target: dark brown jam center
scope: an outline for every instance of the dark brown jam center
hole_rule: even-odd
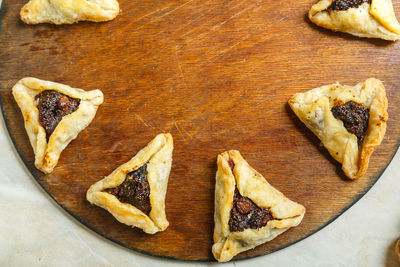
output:
[[[329,10],[346,10],[350,8],[356,8],[363,4],[363,3],[367,3],[371,4],[371,0],[333,0],[332,4],[326,9]]]
[[[369,109],[368,109],[361,105],[353,101],[349,101],[344,104],[340,104],[333,107],[331,110],[335,118],[342,120],[347,131],[357,136],[358,144],[360,144],[363,142],[365,134],[368,128],[369,113]]]
[[[269,220],[274,219],[271,213],[268,209],[260,208],[252,201],[249,198],[241,196],[239,192],[236,187],[233,200],[233,207],[231,211],[231,216],[229,221],[230,231],[243,231],[250,228],[253,229],[257,229],[265,226]]]
[[[53,90],[45,90],[38,94],[34,99],[38,100],[39,120],[40,124],[42,125],[46,132],[46,136],[47,140],[48,140],[56,127],[62,119],[65,116],[77,110],[80,104],[80,100],[69,97],[63,94]]]
[[[149,197],[150,193],[150,189],[149,184],[147,178],[147,163],[138,169],[130,173],[128,173],[126,178],[123,183],[116,187],[107,189],[105,191],[117,197],[121,202],[130,204],[134,206],[143,212],[148,215],[151,210],[151,206]]]

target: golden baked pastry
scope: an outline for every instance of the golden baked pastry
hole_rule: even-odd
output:
[[[312,6],[308,14],[310,20],[317,25],[335,31],[345,32],[359,37],[378,38],[395,41],[394,40],[400,39],[400,25],[396,18],[393,8],[391,0],[322,0]]]
[[[98,106],[103,103],[103,93],[99,90],[86,91],[58,83],[28,77],[22,79],[16,83],[12,90],[13,95],[17,103],[20,108],[25,121],[25,128],[34,151],[35,157],[35,166],[44,173],[48,173],[52,172],[57,163],[61,153],[72,140],[76,138],[79,133],[89,125],[96,113]]]
[[[230,260],[239,253],[248,250],[273,239],[277,236],[290,228],[298,225],[302,220],[305,213],[305,208],[301,205],[290,200],[280,192],[269,184],[262,175],[255,170],[246,162],[238,151],[234,150],[230,150],[218,155],[217,162],[218,169],[216,175],[214,225],[214,243],[212,250],[214,257],[220,262],[225,262]]]
[[[72,24],[79,21],[90,21],[99,22],[112,20],[119,14],[119,5],[117,0],[31,0],[20,10],[20,16],[23,22],[30,24],[48,23],[57,24]]]
[[[164,231],[169,225],[165,212],[165,199],[170,171],[172,162],[173,140],[170,133],[158,135],[144,148],[137,153],[131,160],[120,166],[109,175],[91,186],[87,192],[87,199],[90,203],[103,208],[110,212],[118,221],[133,227],[138,227],[148,234],[153,234],[160,231]]]
[[[370,78],[365,81],[353,86],[340,85],[339,83],[323,86],[303,93],[298,93],[290,98],[289,103],[292,109],[298,117],[321,141],[324,146],[332,156],[336,160],[342,164],[342,169],[347,176],[352,179],[358,178],[364,175],[368,167],[370,156],[383,139],[386,129],[386,121],[388,120],[387,107],[387,100],[384,86],[380,80],[374,78]]]

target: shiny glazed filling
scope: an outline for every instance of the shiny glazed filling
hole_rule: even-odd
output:
[[[368,128],[369,114],[369,110],[363,106],[353,101],[349,101],[344,104],[342,103],[334,106],[331,110],[335,118],[342,120],[345,128],[347,129],[347,131],[357,136],[359,146],[364,140],[365,134]]]
[[[235,190],[233,201],[233,207],[231,211],[231,216],[229,221],[230,231],[243,231],[246,229],[258,229],[267,225],[268,221],[274,219],[271,213],[268,209],[260,208],[252,201],[249,198],[241,196],[237,188]]]
[[[53,90],[45,90],[38,94],[35,98],[39,112],[39,121],[43,128],[45,128],[47,141],[48,141],[51,135],[57,126],[64,116],[70,114],[78,109],[80,103],[80,99],[75,99]]]
[[[363,4],[363,3],[367,3],[371,4],[371,0],[333,0],[331,4],[327,9],[328,10],[339,10],[343,11],[348,9],[351,8],[356,8]]]
[[[151,210],[151,206],[149,197],[150,195],[150,189],[149,184],[147,178],[147,164],[143,165],[143,166],[132,172],[128,173],[126,178],[123,183],[118,186],[114,188],[109,188],[104,191],[117,197],[121,203],[126,203],[131,204],[140,210],[144,213],[148,215]]]

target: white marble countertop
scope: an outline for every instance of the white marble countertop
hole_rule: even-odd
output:
[[[29,173],[18,156],[9,137],[2,116],[0,126],[0,173],[0,248],[0,266],[180,266],[193,266],[216,265],[218,263],[197,263],[168,260],[147,256],[128,250],[105,239],[87,229],[64,211],[46,194]],[[315,234],[289,247],[269,255],[242,261],[226,263],[225,266],[359,266],[400,266],[394,252],[395,241],[400,237],[400,155],[398,152],[392,162],[380,179],[364,197],[335,221]]]

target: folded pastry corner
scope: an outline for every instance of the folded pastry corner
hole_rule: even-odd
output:
[[[35,157],[35,166],[44,173],[48,173],[52,172],[57,163],[61,153],[73,139],[75,139],[80,132],[88,126],[95,116],[98,106],[103,103],[103,93],[99,90],[86,91],[68,86],[63,84],[28,77],[22,79],[15,84],[12,90],[13,95],[22,113],[25,123],[25,128],[34,151]]]
[[[119,5],[117,0],[38,0],[31,0],[20,10],[20,16],[22,21],[28,24],[50,23],[55,24],[72,24],[79,21],[90,21],[99,22],[112,20],[119,14]]]
[[[391,0],[322,0],[312,6],[308,14],[310,20],[317,25],[335,31],[345,32],[359,37],[378,38],[394,41],[400,39],[400,25],[396,18],[393,8]]]
[[[386,131],[386,123],[388,119],[387,106],[387,100],[384,86],[380,80],[374,78],[370,78],[354,86],[348,86],[337,83],[313,89],[304,93],[298,93],[291,97],[289,101],[289,105],[297,116],[321,141],[324,146],[335,160],[342,164],[342,169],[348,178],[355,179],[363,176],[368,168],[369,160],[373,152],[383,139]]]
[[[92,185],[87,192],[87,200],[92,204],[96,205],[105,209],[109,212],[120,222],[130,226],[141,228],[145,233],[152,234],[165,230],[169,224],[166,217],[165,208],[165,200],[168,182],[172,162],[173,140],[171,133],[157,135],[148,145],[141,150],[130,160],[117,168],[108,176]]]
[[[217,162],[218,169],[216,175],[214,225],[214,244],[212,247],[212,252],[215,258],[220,262],[225,262],[230,260],[239,253],[253,248],[273,239],[277,236],[290,228],[299,225],[303,218],[305,213],[305,208],[301,205],[290,200],[279,191],[270,185],[262,175],[255,170],[246,162],[238,151],[234,150],[230,150],[218,155]]]

